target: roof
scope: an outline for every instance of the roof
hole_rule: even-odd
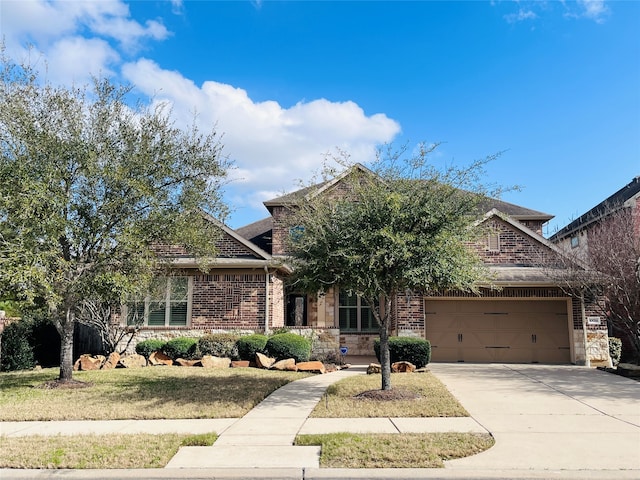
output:
[[[493,198],[488,197],[480,203],[482,210],[489,211],[494,208],[518,220],[537,220],[545,222],[553,218],[553,215],[523,207],[518,205]],[[352,170],[349,169],[332,179],[309,186],[273,199],[265,201],[264,204],[267,208],[275,206],[282,206],[294,204],[300,199],[311,194],[318,194],[334,185]],[[367,173],[374,174],[370,170],[357,163],[353,168],[358,168]]]
[[[568,224],[550,237],[550,240],[555,242],[570,236],[576,232],[584,229],[591,224],[616,211],[623,207],[627,201],[640,195],[640,176],[636,176],[631,182],[579,217]]]
[[[272,239],[273,217],[270,216],[261,220],[257,221],[245,226],[239,228],[234,231],[238,234],[263,250],[270,253],[272,250]]]

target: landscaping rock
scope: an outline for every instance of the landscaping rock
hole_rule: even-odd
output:
[[[267,369],[271,367],[275,362],[274,358],[267,357],[266,355],[260,353],[256,353],[255,359],[256,365],[259,368],[263,368]]]
[[[416,369],[415,365],[407,361],[398,361],[400,362],[395,362],[391,365],[391,369],[392,373],[411,373],[415,371]]]
[[[151,353],[149,357],[149,364],[153,366],[168,365],[173,365],[173,361],[170,357],[159,351]]]
[[[121,357],[119,353],[117,352],[112,352],[108,357],[104,363],[102,364],[101,369],[106,370],[112,369],[116,368]]]
[[[298,371],[303,371],[323,374],[327,372],[323,363],[318,361],[310,361],[308,362],[302,362],[297,364]]]
[[[180,358],[179,358],[175,360],[175,364],[179,365],[180,366],[187,367],[202,366],[201,361],[199,360],[191,360]]]
[[[202,367],[207,368],[229,368],[231,363],[231,359],[226,357],[217,357],[209,355],[204,355],[200,361],[202,365]]]
[[[298,368],[295,362],[295,359],[291,358],[290,359],[286,359],[275,362],[270,368],[270,369],[282,371],[298,371]]]
[[[237,360],[231,362],[231,367],[234,368],[245,368],[250,367],[250,362],[245,360]]]
[[[381,365],[376,363],[371,363],[368,367],[366,372],[368,375],[373,374],[380,374],[381,372]]]
[[[622,375],[628,377],[640,377],[640,365],[633,364],[629,363],[620,363],[617,367],[618,372]]]
[[[95,357],[88,354],[82,354],[79,358],[74,365],[74,370],[87,371],[99,370],[105,360],[105,357],[101,355],[95,356]]]
[[[138,368],[147,366],[147,361],[145,357],[141,355],[137,354],[131,354],[122,356],[119,362],[119,366],[126,368]]]

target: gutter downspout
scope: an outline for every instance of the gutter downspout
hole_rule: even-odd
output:
[[[269,335],[269,317],[270,311],[269,304],[270,300],[269,289],[269,271],[267,266],[265,264],[264,268],[265,274],[265,326],[264,331],[265,329],[265,335]]]

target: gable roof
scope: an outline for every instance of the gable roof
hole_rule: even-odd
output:
[[[239,228],[235,230],[237,234],[241,236],[265,251],[270,253],[272,250],[272,240],[273,218],[271,216]]]
[[[588,227],[589,225],[598,221],[604,217],[622,208],[631,200],[640,196],[640,176],[636,176],[631,182],[579,217],[568,224],[550,237],[551,241],[556,242],[573,235],[575,233]]]
[[[358,163],[353,166],[332,179],[294,191],[279,197],[263,202],[264,205],[271,211],[270,207],[292,205],[304,197],[318,195],[335,185],[355,169],[358,169],[363,172],[373,175],[376,174],[362,165]],[[518,220],[536,220],[544,222],[548,221],[554,217],[553,215],[527,208],[518,205],[493,198],[488,197],[479,203],[482,210],[487,211],[494,208]]]

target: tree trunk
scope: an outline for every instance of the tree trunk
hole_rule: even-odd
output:
[[[383,390],[391,390],[391,367],[389,347],[389,339],[388,322],[381,322],[380,329],[380,355],[382,383],[381,388]]]
[[[75,317],[70,308],[67,309],[65,319],[60,321],[59,330],[61,341],[60,368],[59,381],[71,381],[73,373],[73,345],[74,339]]]

